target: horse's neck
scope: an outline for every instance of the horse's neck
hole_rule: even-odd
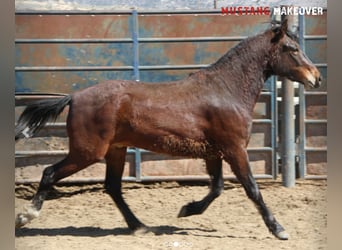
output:
[[[263,44],[262,38],[264,37],[258,36],[243,42],[231,50],[210,67],[207,70],[214,72],[219,76],[217,84],[224,85],[231,96],[237,97],[245,107],[252,112],[259,95],[265,82],[269,76],[267,72],[268,51]]]

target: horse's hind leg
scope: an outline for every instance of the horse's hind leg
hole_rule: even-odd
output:
[[[106,161],[106,169],[105,188],[108,193],[112,198],[120,211],[124,217],[127,224],[130,229],[134,231],[140,228],[146,227],[137,219],[124,200],[122,196],[121,186],[122,176],[124,168],[125,159],[126,153],[126,148],[120,148],[113,146],[109,148],[109,149],[105,157]]]
[[[70,153],[66,158],[59,162],[55,164],[44,169],[43,173],[37,192],[33,198],[30,205],[26,207],[26,211],[17,215],[15,223],[16,223],[16,227],[21,227],[23,226],[35,218],[38,217],[44,201],[46,198],[48,193],[52,186],[59,180],[75,173],[93,163],[93,162],[81,160],[74,160]]]
[[[288,239],[288,236],[283,227],[278,223],[273,215],[264,202],[260,191],[251,171],[248,159],[248,155],[246,149],[239,146],[236,150],[232,151],[224,157],[230,165],[234,173],[244,188],[247,195],[254,203],[259,211],[266,225],[272,234],[273,234],[278,238],[284,240]]]
[[[178,217],[184,217],[203,213],[207,208],[213,201],[215,199],[220,195],[223,189],[223,185],[222,166],[222,160],[219,158],[215,159],[206,160],[206,165],[207,171],[211,178],[211,187],[210,191],[207,196],[205,196],[202,200],[198,201],[192,202],[184,206],[183,206],[178,215]]]

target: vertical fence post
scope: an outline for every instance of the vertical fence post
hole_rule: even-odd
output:
[[[279,174],[278,169],[278,162],[277,147],[278,127],[278,117],[277,96],[277,84],[276,77],[272,75],[271,84],[271,94],[272,92],[271,99],[271,117],[272,121],[271,134],[272,156],[272,175],[275,180]]]
[[[132,10],[132,30],[133,50],[133,65],[134,75],[135,81],[140,81],[139,66],[139,32],[138,13],[136,9]],[[139,148],[135,148],[134,150],[135,162],[135,178],[137,182],[141,181],[141,152]]]
[[[139,40],[138,42],[139,36],[139,31],[138,14],[136,9],[132,10],[132,31],[133,49],[133,65],[134,75],[135,81],[140,81],[139,66]]]
[[[281,154],[282,164],[282,182],[285,187],[295,187],[295,178],[296,174],[295,163],[295,123],[294,100],[294,89],[293,82],[287,79],[282,79],[282,100],[281,104],[282,120],[281,119],[282,124],[281,129],[282,127],[281,135],[282,133],[282,150]],[[288,29],[293,32],[298,32],[298,20],[297,16],[291,15],[287,16],[282,16],[282,20],[287,19],[288,21]]]
[[[306,143],[306,129],[305,124],[306,110],[305,89],[304,87],[301,83],[299,86],[299,141],[299,178],[304,179],[306,174],[306,155],[305,151]],[[302,16],[299,16],[299,42],[300,46],[304,52],[305,54],[305,24],[304,15],[300,15]]]

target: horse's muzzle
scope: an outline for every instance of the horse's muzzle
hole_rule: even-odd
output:
[[[306,74],[307,80],[307,84],[309,88],[319,88],[321,86],[322,82],[322,78],[320,73],[316,68],[315,70],[311,70]]]
[[[322,79],[321,76],[318,76],[316,79],[314,86],[314,88],[319,88],[320,87],[322,83]]]

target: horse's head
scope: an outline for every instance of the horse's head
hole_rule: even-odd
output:
[[[287,19],[281,23],[281,25],[272,29],[273,35],[271,42],[272,44],[272,53],[271,58],[269,64],[274,74],[285,77],[293,81],[301,82],[306,88],[311,87],[319,88],[321,84],[321,78],[319,70],[316,67],[300,48],[299,44],[295,40],[288,31]]]

